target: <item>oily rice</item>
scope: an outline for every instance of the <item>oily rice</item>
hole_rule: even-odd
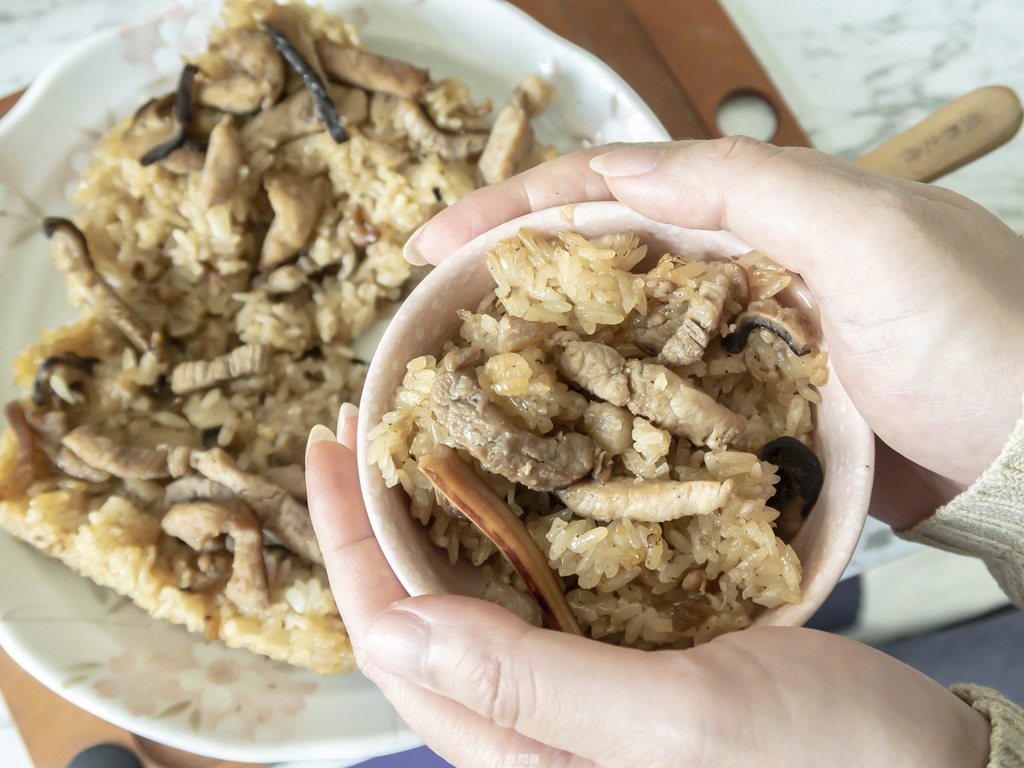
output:
[[[127,596],[154,615],[225,642],[326,674],[353,668],[350,644],[329,588],[308,518],[303,475],[305,437],[313,424],[333,422],[343,401],[357,402],[366,367],[350,345],[423,274],[400,256],[407,235],[443,207],[477,187],[554,155],[534,140],[528,120],[544,109],[549,87],[531,75],[509,98],[504,120],[523,120],[514,154],[498,139],[489,103],[473,103],[463,82],[367,54],[354,27],[316,7],[259,0],[229,0],[204,52],[190,59],[176,93],[149,102],[104,133],[74,193],[80,211],[72,221],[48,220],[52,255],[65,273],[68,296],[83,312],[72,324],[49,332],[13,362],[22,397],[5,409],[10,423],[0,449],[0,525],[86,576]],[[316,70],[342,124],[340,135],[328,129],[313,92],[293,65],[285,63],[272,29]],[[248,588],[239,576],[242,560],[265,585]],[[353,59],[364,69],[355,74],[342,69]]]
[[[720,341],[741,309],[773,301],[791,280],[780,266],[755,251],[733,260],[728,270],[695,254],[663,258],[647,273],[621,268],[650,258],[633,233],[614,233],[590,241],[568,232],[550,238],[524,230],[502,242],[485,258],[497,286],[474,313],[464,313],[460,336],[436,354],[412,360],[391,409],[370,433],[368,460],[378,466],[388,485],[401,485],[410,497],[411,513],[428,528],[431,540],[447,551],[452,562],[463,557],[488,570],[488,597],[538,624],[542,614],[519,575],[480,530],[439,501],[417,461],[441,444],[456,449],[514,510],[562,580],[570,608],[589,636],[640,648],[685,647],[748,625],[758,610],[800,600],[801,565],[788,543],[801,519],[789,509],[784,516],[767,503],[779,478],[776,466],[757,457],[761,446],[784,434],[811,445],[814,407],[827,377],[827,354],[816,350],[798,356],[778,334],[766,329],[755,330],[740,353],[725,352]],[[555,493],[532,490],[485,468],[471,450],[469,438],[451,433],[439,419],[434,388],[446,356],[471,347],[480,352],[471,365],[487,402],[496,403],[516,428],[540,436],[575,431],[590,434],[613,459],[610,481],[630,477],[637,483],[705,480],[732,483],[727,501],[710,514],[689,514],[666,520],[646,520],[644,510],[618,510],[607,520],[572,511]],[[683,317],[696,298],[715,295],[714,286],[739,270],[746,280],[720,300],[725,312],[698,359],[664,366],[744,420],[746,428],[726,444],[706,445],[680,436],[646,415],[605,403],[560,369],[561,337],[609,345],[624,358],[657,362],[665,337],[648,338],[662,320]],[[503,336],[510,318],[553,324],[534,341],[511,346]]]

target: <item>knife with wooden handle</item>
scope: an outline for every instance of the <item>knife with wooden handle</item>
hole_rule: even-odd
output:
[[[977,89],[945,105],[921,121],[875,149],[857,161],[860,166],[905,179],[928,182],[947,174],[1002,145],[1016,134],[1024,116],[1021,103],[1013,89],[995,84]]]

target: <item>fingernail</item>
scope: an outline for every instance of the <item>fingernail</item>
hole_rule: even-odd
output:
[[[428,263],[419,253],[416,249],[416,240],[428,222],[424,222],[410,235],[405,244],[402,251],[403,257],[408,263],[414,266],[423,266]]]
[[[605,176],[618,177],[636,176],[651,171],[664,153],[664,149],[656,147],[628,147],[614,150],[596,156],[589,161],[591,169]]]
[[[358,408],[353,404],[349,402],[345,402],[340,406],[337,427],[337,435],[339,439],[346,434],[352,422],[358,418]]]
[[[429,642],[429,626],[418,617],[404,610],[386,610],[370,621],[362,634],[361,641],[364,651],[370,662],[383,671],[417,683],[424,683],[423,661]]]
[[[310,431],[307,441],[305,455],[308,460],[309,448],[315,443],[324,440],[336,441],[335,434],[327,427],[318,423]]]

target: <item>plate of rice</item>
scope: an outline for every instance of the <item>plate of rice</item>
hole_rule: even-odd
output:
[[[328,2],[324,8],[232,0],[222,8],[182,1],[150,19],[91,38],[47,69],[0,126],[5,175],[0,184],[1,289],[10,322],[0,345],[13,373],[2,391],[8,425],[0,449],[0,545],[6,566],[0,590],[0,644],[21,666],[68,700],[134,733],[193,753],[246,762],[363,758],[420,744],[379,692],[358,674],[308,524],[301,471],[306,433],[316,423],[332,423],[342,402],[358,402],[366,366],[389,316],[425,273],[401,260],[401,246],[422,222],[465,193],[556,154],[593,143],[666,139],[663,128],[627,85],[597,60],[556,37],[507,3],[459,0]]]

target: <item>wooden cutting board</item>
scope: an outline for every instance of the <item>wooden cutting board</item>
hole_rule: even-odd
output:
[[[720,104],[733,93],[757,94],[774,109],[779,126],[773,141],[778,144],[808,146],[809,142],[783,100],[717,0],[513,0],[515,4],[556,33],[596,55],[616,71],[654,111],[673,138],[709,138],[718,136],[717,115]],[[112,742],[134,749],[150,768],[252,768],[251,764],[229,763],[142,743],[132,734],[79,709],[36,681],[0,650],[0,689],[36,768],[63,768],[80,750],[97,743]],[[22,95],[23,91],[0,98],[0,117],[7,113]],[[140,752],[147,748],[154,759]]]
[[[711,138],[721,135],[717,118],[719,107],[732,95],[752,95],[764,100],[776,115],[778,128],[771,142],[786,146],[810,146],[810,142],[777,89],[718,0],[512,0],[542,24],[600,58],[626,80],[662,121],[672,138]]]

